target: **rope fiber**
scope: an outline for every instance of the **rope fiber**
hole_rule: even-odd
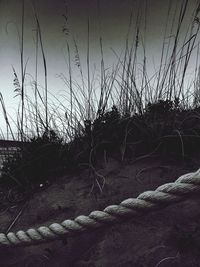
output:
[[[142,215],[153,210],[161,208],[180,201],[189,196],[200,191],[200,170],[180,176],[174,183],[168,183],[158,187],[155,191],[147,191],[142,193],[136,198],[130,198],[123,201],[118,205],[111,205],[107,207],[102,211],[92,211],[88,216],[80,215],[73,220],[67,219],[60,223],[54,223],[48,226],[41,226],[37,229],[31,228],[25,231],[21,230],[16,232],[10,232],[6,234],[0,232],[0,247],[24,246],[37,244],[42,242],[46,242],[64,237],[71,236],[77,233],[90,231],[94,229],[111,225],[118,222],[125,221],[133,216]]]

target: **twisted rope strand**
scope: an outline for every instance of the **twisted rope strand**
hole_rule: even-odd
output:
[[[177,179],[174,183],[168,183],[158,187],[155,191],[147,191],[141,194],[136,198],[130,198],[123,201],[118,205],[111,205],[107,207],[102,211],[93,211],[87,216],[81,215],[72,220],[65,220],[60,223],[54,223],[48,226],[41,226],[36,229],[32,228],[25,231],[21,230],[15,233],[9,232],[8,234],[0,233],[0,246],[20,246],[33,245],[42,242],[47,242],[51,240],[55,240],[60,238],[63,236],[70,236],[76,233],[85,232],[108,225],[119,222],[124,219],[144,213],[181,201],[187,196],[200,191],[200,169],[196,172],[194,172],[183,175]]]

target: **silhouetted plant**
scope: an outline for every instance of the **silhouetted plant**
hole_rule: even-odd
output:
[[[159,100],[158,102],[152,103],[148,103],[147,108],[147,112],[153,115],[165,115],[173,110],[178,108],[179,106],[179,100],[176,98],[174,102],[171,100]]]
[[[1,184],[7,184],[19,186],[25,188],[30,188],[45,182],[50,181],[54,177],[60,173],[61,173],[64,167],[64,164],[62,156],[62,150],[63,146],[62,141],[54,131],[50,130],[45,132],[41,137],[37,137],[30,139],[30,141],[22,146],[21,151],[9,158],[4,162],[2,170],[2,176],[0,180]]]
[[[129,40],[132,29],[132,13],[127,34],[124,58],[116,54],[118,62],[112,69],[105,67],[102,39],[100,36],[101,57],[100,94],[93,88],[93,79],[91,74],[90,49],[90,24],[88,19],[86,77],[84,81],[84,73],[77,43],[73,38],[75,49],[75,62],[80,72],[81,84],[74,82],[72,78],[71,42],[67,39],[68,67],[68,77],[61,75],[69,93],[66,97],[67,104],[55,98],[59,102],[54,105],[49,103],[50,98],[47,89],[47,69],[41,31],[36,9],[33,10],[36,22],[36,62],[38,62],[38,45],[40,45],[45,77],[44,95],[39,91],[37,83],[37,70],[35,77],[35,103],[23,92],[23,108],[18,117],[18,130],[21,134],[21,140],[27,140],[29,131],[37,136],[30,139],[28,144],[22,147],[20,153],[8,158],[3,167],[3,175],[0,182],[26,187],[33,187],[48,180],[52,180],[58,175],[87,166],[100,157],[105,152],[112,156],[116,156],[123,160],[127,157],[136,157],[155,150],[159,145],[165,154],[173,152],[184,156],[198,151],[197,146],[200,142],[200,110],[190,108],[188,98],[189,94],[185,96],[184,82],[189,60],[196,44],[195,40],[199,32],[199,27],[194,27],[195,19],[183,43],[179,43],[181,29],[186,10],[188,1],[184,1],[180,6],[180,14],[174,13],[174,19],[178,16],[178,24],[174,34],[171,27],[169,35],[174,37],[169,39],[169,44],[165,47],[165,42],[168,36],[167,23],[165,33],[159,70],[154,81],[148,77],[146,59],[145,43],[140,41],[140,28],[141,22],[139,12],[136,21],[135,42]],[[7,127],[7,131],[13,134],[2,97],[1,102]],[[22,38],[21,56],[22,80],[25,79],[25,66],[23,58],[23,35]],[[138,48],[142,43],[143,58],[142,69],[138,61]],[[66,25],[62,30],[67,38],[71,36],[66,28],[68,24],[68,15],[64,16]],[[62,130],[62,139],[50,128]],[[14,84],[18,91],[20,85],[16,74]],[[196,93],[195,108],[198,103],[198,88],[196,83]],[[65,115],[61,116],[58,110],[58,106]],[[199,15],[199,6],[193,16]],[[39,109],[40,102],[44,110]],[[32,116],[33,122],[28,115]],[[21,26],[24,27],[24,20]],[[170,15],[170,6],[168,11]]]

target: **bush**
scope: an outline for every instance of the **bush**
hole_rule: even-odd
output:
[[[64,145],[62,143],[62,139],[59,138],[54,131],[50,130],[45,132],[41,137],[37,137],[30,139],[30,141],[22,146],[21,150],[13,156],[8,158],[3,165],[2,171],[1,184],[17,185],[24,188],[31,188],[41,183],[45,183],[50,180],[57,175],[59,175],[63,170],[65,165],[63,161],[62,153]]]
[[[78,171],[83,168],[93,165],[106,154],[108,156],[114,157],[120,160],[141,156],[149,153],[153,151],[167,155],[171,154],[184,156],[191,155],[198,152],[198,145],[200,145],[200,109],[188,110],[181,109],[178,101],[161,100],[156,103],[149,103],[145,112],[141,115],[131,115],[122,116],[116,106],[113,106],[111,110],[99,115],[94,121],[86,120],[82,132],[74,138],[71,142],[66,144],[53,130],[45,131],[41,137],[30,138],[30,142],[22,147],[20,152],[9,158],[4,162],[2,170],[1,184],[9,186],[18,186],[21,188],[33,188],[52,181],[57,177],[70,172]]]

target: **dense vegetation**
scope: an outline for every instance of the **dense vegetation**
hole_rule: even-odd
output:
[[[24,29],[25,25],[24,14],[25,5],[22,0],[21,50],[21,71],[20,76],[13,67],[15,92],[20,99],[16,123],[18,131],[17,138],[13,133],[2,94],[0,100],[2,105],[8,133],[25,143],[15,155],[10,157],[4,162],[0,181],[2,185],[19,187],[23,189],[31,189],[52,182],[55,178],[67,173],[77,171],[85,167],[94,168],[97,162],[112,156],[121,161],[128,159],[135,159],[141,156],[154,153],[183,157],[188,157],[198,153],[198,146],[200,142],[200,130],[199,77],[198,52],[195,48],[199,46],[198,41],[200,24],[199,19],[200,8],[198,5],[193,15],[190,27],[183,40],[180,34],[184,18],[187,12],[188,1],[183,1],[180,6],[180,10],[174,13],[172,25],[169,19],[169,15],[174,9],[169,5],[168,15],[164,32],[164,38],[159,69],[153,77],[148,77],[145,45],[140,27],[142,17],[146,26],[146,9],[143,16],[137,16],[136,24],[132,26],[133,14],[131,14],[123,58],[117,55],[117,65],[112,69],[105,66],[102,41],[100,36],[100,47],[101,53],[99,91],[95,91],[91,73],[89,44],[90,34],[88,20],[88,43],[86,68],[87,72],[87,81],[85,81],[77,43],[73,40],[76,53],[75,62],[82,78],[82,84],[73,83],[69,38],[68,19],[67,15],[64,16],[65,20],[63,31],[67,39],[68,65],[68,76],[61,76],[67,88],[67,95],[65,99],[67,104],[53,96],[55,102],[51,103],[48,88],[47,68],[41,28],[36,10],[34,10],[36,25],[36,48],[40,48],[44,66],[45,83],[43,93],[38,84],[36,71],[33,83],[34,98],[30,99],[25,89],[26,69],[24,62]],[[194,72],[193,87],[185,87],[185,79],[190,58],[197,51],[196,67]],[[143,54],[142,62],[139,67],[139,48],[142,48]],[[38,59],[38,50],[36,50],[36,59]]]
[[[160,154],[164,156],[170,156],[187,158],[199,153],[200,137],[200,108],[186,110],[179,107],[178,100],[175,102],[161,100],[153,104],[149,103],[146,112],[141,115],[136,114],[132,116],[129,114],[122,116],[114,105],[111,111],[109,111],[95,119],[94,122],[85,121],[85,127],[81,134],[68,143],[63,142],[53,130],[46,132],[41,136],[32,138],[18,151],[14,157],[8,158],[3,165],[2,172],[1,182],[9,186],[13,185],[17,185],[24,189],[30,189],[41,184],[47,184],[57,177],[70,172],[76,172],[84,168],[92,168],[100,160],[106,160],[107,157],[114,157],[121,161],[129,159],[135,159],[141,156],[149,154]]]

